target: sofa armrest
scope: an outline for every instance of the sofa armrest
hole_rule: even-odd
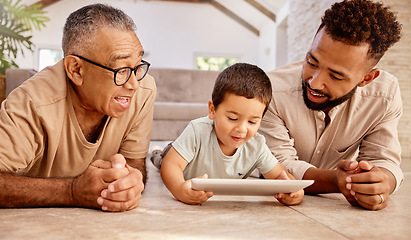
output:
[[[31,69],[15,69],[9,68],[11,69],[6,69],[6,97],[13,90],[20,85],[25,81],[36,74],[37,73],[35,70]]]

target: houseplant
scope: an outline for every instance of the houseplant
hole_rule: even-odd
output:
[[[13,67],[19,67],[14,61],[19,51],[24,55],[24,48],[33,51],[33,44],[31,41],[31,33],[35,30],[40,30],[49,19],[44,15],[46,12],[42,10],[40,4],[36,4],[28,6],[22,3],[21,0],[0,0],[0,74],[4,74],[6,68]]]
[[[4,78],[5,70],[11,67],[18,67],[17,63],[14,61],[19,51],[24,57],[24,51],[25,49],[33,51],[33,44],[31,41],[32,36],[31,33],[35,30],[39,30],[46,25],[44,23],[50,20],[44,15],[46,12],[42,10],[40,4],[36,4],[28,6],[22,3],[21,0],[0,0],[0,103],[5,96]]]

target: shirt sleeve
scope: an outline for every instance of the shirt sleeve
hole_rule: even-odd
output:
[[[172,144],[174,148],[187,162],[191,162],[194,158],[196,154],[197,145],[195,129],[192,122],[190,122],[181,134]]]
[[[401,159],[401,146],[398,137],[398,126],[399,120],[403,112],[400,90],[398,84],[393,84],[392,86],[393,96],[391,100],[387,105],[385,114],[381,121],[379,121],[376,125],[363,139],[360,145],[357,161],[365,160],[370,162],[375,166],[387,169],[393,174],[396,180],[396,186],[395,190],[397,190],[401,184],[404,178],[403,173],[400,167]]]
[[[264,141],[261,145],[261,151],[260,155],[258,159],[259,159],[258,163],[257,168],[260,172],[260,173],[264,174],[268,172],[274,168],[278,162],[278,161],[272,153]]]
[[[10,94],[7,99],[3,101],[0,112],[0,134],[1,138],[0,145],[0,171],[15,172],[22,170],[33,164],[35,159],[39,156],[43,154],[43,147],[44,143],[43,138],[43,129],[40,121],[37,116],[36,109],[30,97],[21,89],[17,89]]]

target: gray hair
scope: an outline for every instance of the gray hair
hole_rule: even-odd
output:
[[[93,38],[101,27],[109,27],[115,29],[127,31],[135,31],[136,26],[132,18],[120,10],[105,4],[92,4],[79,9],[76,11],[70,14],[66,21],[63,32],[62,47],[65,56],[72,54],[82,54],[87,49],[91,47],[93,43]]]

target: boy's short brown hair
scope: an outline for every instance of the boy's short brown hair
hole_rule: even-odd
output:
[[[263,103],[266,107],[263,113],[264,116],[272,97],[272,89],[270,80],[262,69],[255,65],[244,63],[237,63],[223,70],[217,77],[212,94],[212,99],[214,107],[217,109],[218,105],[223,102],[224,98],[227,93],[230,93],[250,99],[256,98]]]

